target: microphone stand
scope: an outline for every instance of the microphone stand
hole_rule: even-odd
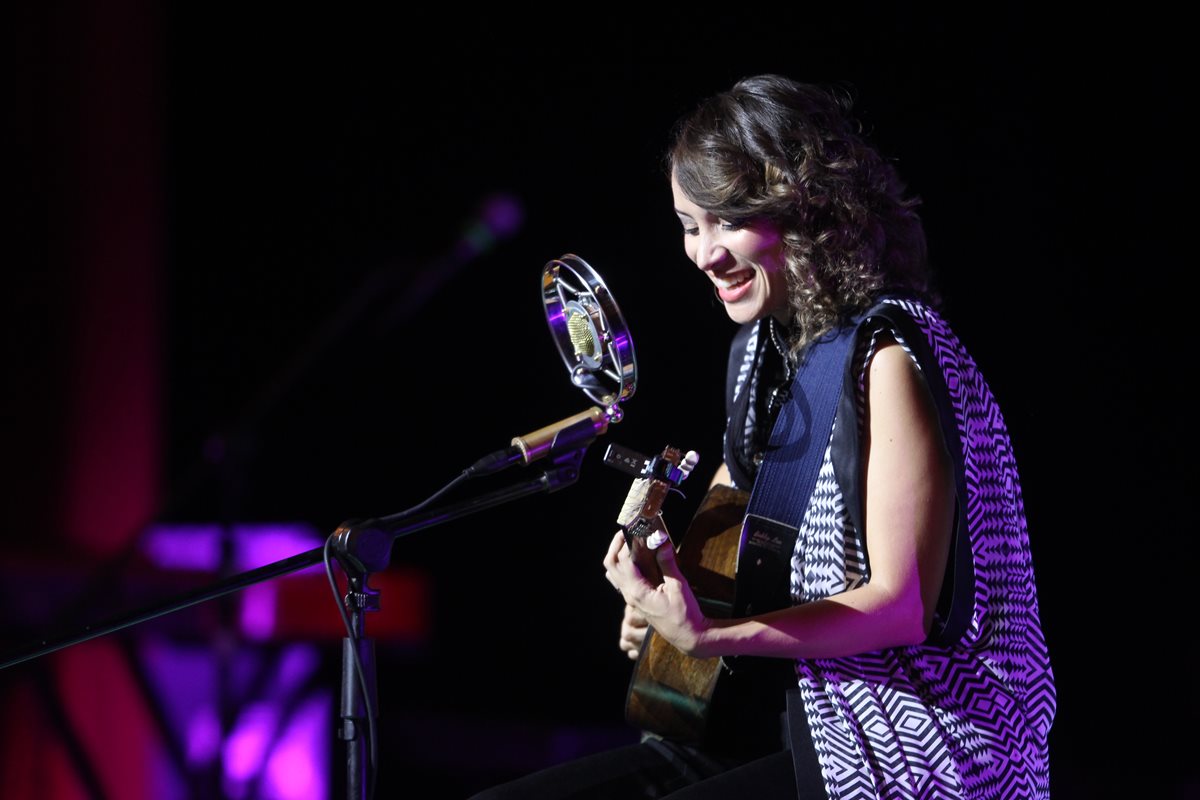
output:
[[[239,574],[125,615],[71,632],[8,653],[0,663],[2,669],[208,601],[324,561],[326,547],[332,550],[346,574],[350,585],[342,603],[349,634],[343,639],[341,697],[341,726],[337,736],[346,743],[346,800],[365,800],[369,795],[367,781],[370,752],[367,739],[373,719],[377,716],[378,700],[375,688],[374,644],[366,637],[365,614],[379,609],[379,592],[368,585],[369,576],[390,566],[392,544],[401,537],[537,493],[556,491],[577,482],[584,454],[598,432],[591,419],[583,419],[558,431],[545,454],[551,463],[535,477],[443,507],[422,511],[408,511],[384,517],[343,523],[331,535],[327,545]]]
[[[391,548],[395,540],[418,530],[464,516],[534,493],[556,491],[577,481],[583,456],[594,435],[593,422],[585,419],[560,432],[550,450],[552,465],[537,477],[450,507],[418,515],[399,514],[358,523],[345,523],[333,533],[332,543],[351,585],[344,602],[353,635],[343,638],[340,737],[345,743],[347,800],[369,798],[367,782],[368,753],[364,739],[368,733],[361,721],[377,718],[377,697],[375,689],[375,662],[373,645],[365,635],[365,613],[379,609],[378,592],[366,586],[370,574],[386,568],[391,561]]]

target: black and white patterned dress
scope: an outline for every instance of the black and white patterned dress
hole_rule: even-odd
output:
[[[1053,676],[1041,627],[1025,516],[1015,459],[1000,409],[975,363],[948,325],[932,308],[914,301],[888,300],[885,313],[871,316],[862,325],[852,361],[857,385],[857,424],[861,426],[865,374],[882,333],[902,344],[925,375],[942,413],[944,437],[957,450],[958,524],[947,584],[957,586],[957,596],[945,592],[929,642],[835,659],[802,659],[796,663],[797,682],[828,797],[832,800],[867,798],[1048,798],[1048,736],[1056,707]],[[845,591],[871,581],[866,544],[855,505],[862,489],[845,476],[860,474],[857,463],[838,464],[836,427],[847,424],[840,414],[797,537],[791,572],[792,602],[801,603]],[[768,325],[765,321],[737,340],[742,351],[731,353],[731,398],[745,389]]]

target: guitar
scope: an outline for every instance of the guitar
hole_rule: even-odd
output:
[[[667,494],[689,473],[695,461],[684,469],[678,450],[669,447],[651,460],[612,445],[604,461],[627,471],[641,459],[643,466],[629,491],[617,521],[626,535],[626,541],[636,562],[651,582],[662,582],[653,546],[676,546],[676,559],[707,617],[730,617],[734,599],[734,581],[742,522],[749,494],[729,486],[715,485],[708,490],[679,544],[672,541],[661,518],[661,505]],[[705,738],[711,705],[722,669],[720,658],[701,659],[685,655],[649,628],[642,645],[627,692],[625,715],[630,724],[646,732],[697,744]]]

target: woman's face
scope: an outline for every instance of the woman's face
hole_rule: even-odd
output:
[[[722,220],[687,199],[673,176],[671,182],[675,210],[683,226],[685,253],[712,280],[730,318],[739,323],[748,323],[772,315],[788,323],[788,313],[784,251],[781,234],[774,224],[764,221],[751,221],[737,225]]]

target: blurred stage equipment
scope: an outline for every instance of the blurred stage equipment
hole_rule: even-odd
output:
[[[366,635],[365,612],[379,610],[380,590],[367,581],[390,566],[392,547],[397,538],[533,494],[556,491],[577,481],[585,449],[614,422],[623,419],[622,405],[636,390],[636,359],[632,339],[615,299],[597,272],[584,259],[569,253],[544,265],[540,291],[549,329],[572,380],[597,405],[512,440],[509,446],[479,459],[427,499],[403,512],[383,517],[343,522],[318,548],[242,572],[124,616],[53,637],[42,637],[36,643],[2,657],[0,669],[148,621],[323,563],[344,627],[339,737],[345,744],[346,798],[356,800],[372,796],[377,765],[375,668],[373,643]],[[540,461],[537,475],[452,504],[430,508],[434,501],[465,480],[496,473],[513,466],[530,466]],[[341,567],[347,583],[342,596],[330,564],[335,558]]]

